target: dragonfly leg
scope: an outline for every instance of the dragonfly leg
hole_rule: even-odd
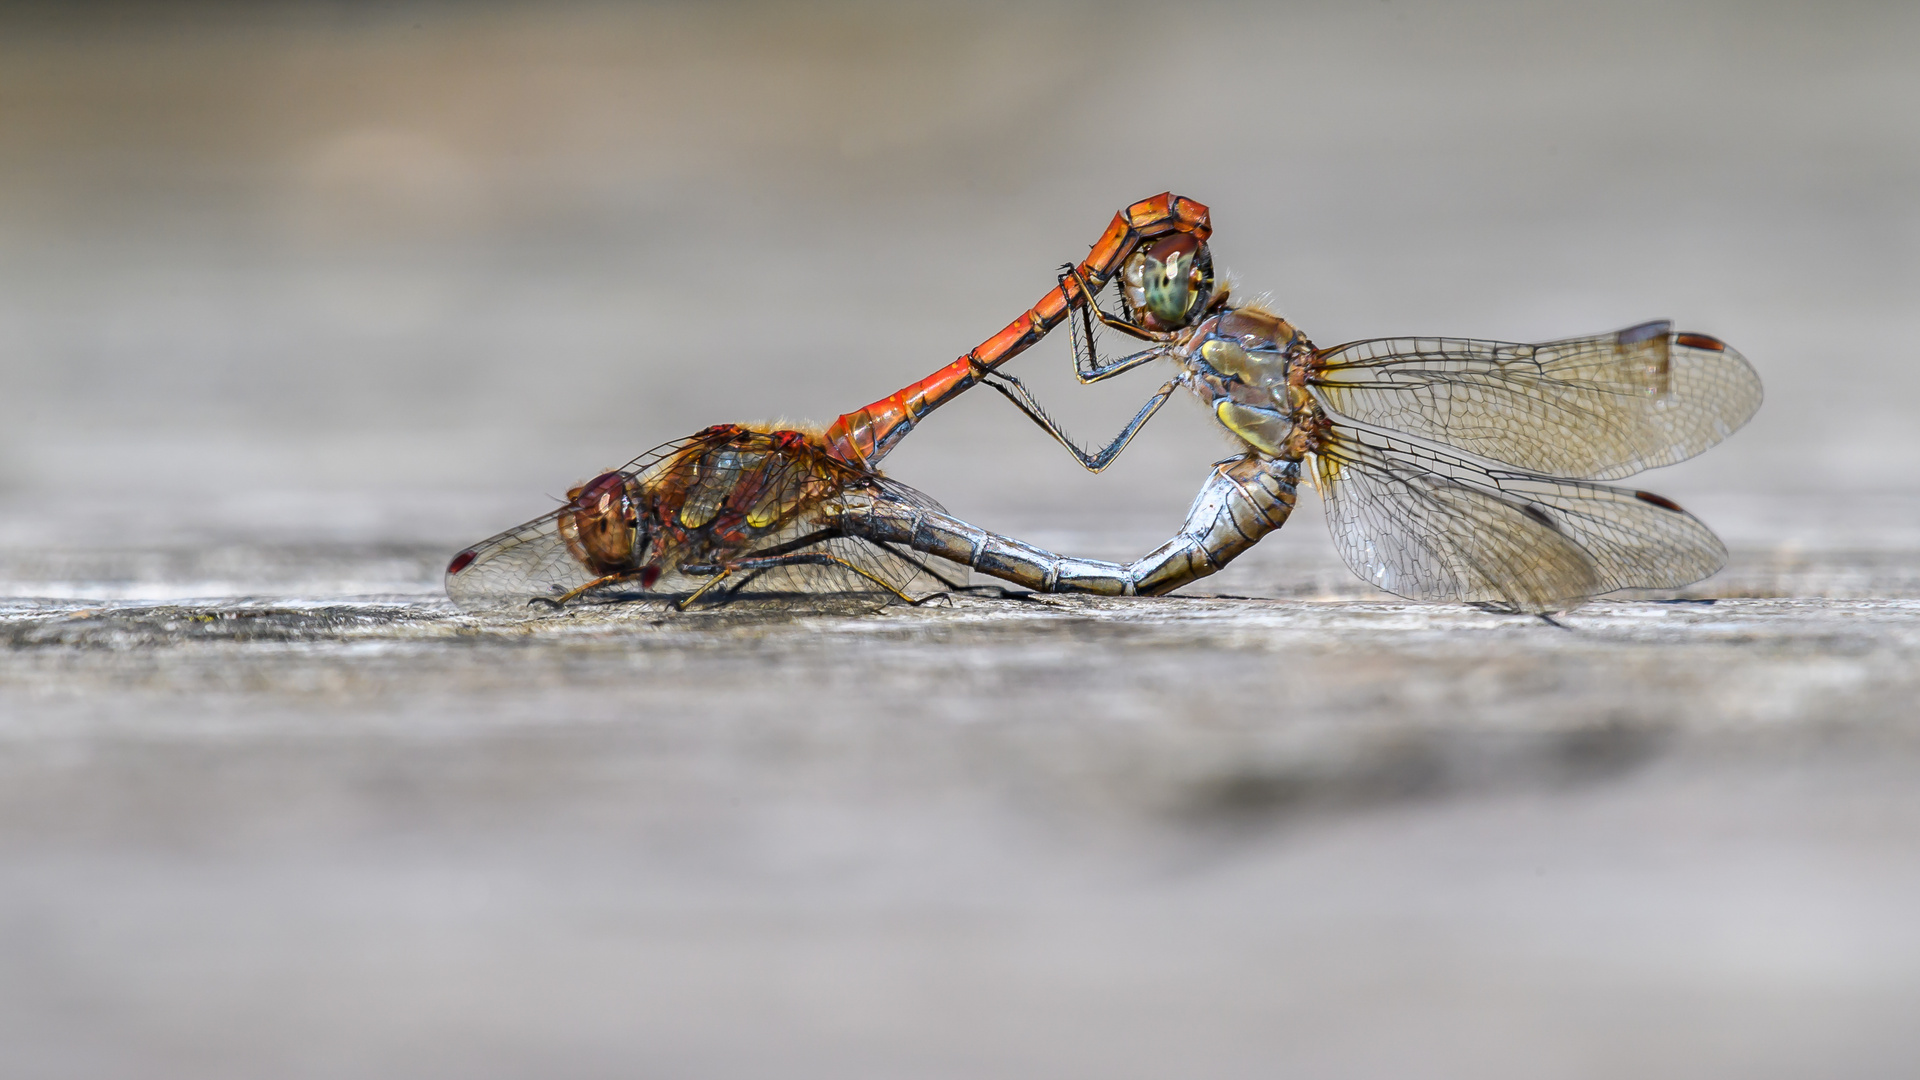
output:
[[[890,545],[882,543],[878,545],[886,549],[896,557],[913,566],[920,572],[940,583],[948,591],[965,591],[971,587],[950,580],[925,562],[895,549]],[[737,598],[752,581],[773,569],[773,565],[761,565],[748,572],[733,586],[727,590],[723,604]],[[916,600],[907,600],[910,605],[917,606],[948,593],[944,591],[929,594]]]
[[[1004,396],[1071,453],[1083,468],[1096,473],[1105,469],[1125,449],[1137,432],[1165,403],[1179,384],[1178,380],[1170,381],[1145,402],[1134,418],[1111,440],[1097,452],[1089,452],[1076,444],[1058,425],[1016,377],[995,371],[983,380]]]
[[[896,557],[912,565],[919,571],[932,578],[950,591],[965,591],[975,587],[950,580],[923,560],[915,558],[901,551],[892,543],[881,541],[872,541],[879,546],[888,551]],[[935,593],[912,602],[916,605],[941,594]]]
[[[544,597],[534,597],[528,600],[529,605],[538,603],[548,605],[555,610],[559,609],[585,593],[600,586],[639,577],[639,572],[622,572],[602,576],[567,592],[556,598]]]
[[[940,583],[945,589],[908,602],[916,607],[938,598],[948,598],[957,593],[983,593],[991,591],[997,594],[994,598],[1024,602],[1037,602],[1037,593],[1030,591],[1017,592],[1000,585],[979,585],[963,584],[949,579],[924,560],[916,558],[899,549],[897,542],[882,540],[871,541]]]
[[[1070,278],[1078,285],[1085,302],[1080,308],[1081,321],[1090,338],[1092,321],[1097,319],[1101,324],[1143,340],[1158,340],[1161,336],[1125,318],[1111,314],[1098,305],[1097,292],[1090,284],[1077,265],[1064,263],[1057,279],[1064,293],[1065,282]]]
[[[834,529],[823,529],[790,539],[782,543],[762,549],[750,556],[724,564],[688,564],[680,567],[681,572],[693,576],[710,575],[714,577],[694,593],[679,603],[678,608],[684,610],[709,589],[738,570],[749,570],[727,592],[722,604],[738,596],[741,591],[755,579],[780,564],[775,557],[785,555],[825,541],[839,535]]]
[[[1164,357],[1166,353],[1163,347],[1157,346],[1101,364],[1097,363],[1089,367],[1075,370],[1077,381],[1084,385],[1094,384],[1149,364]]]
[[[755,580],[766,572],[766,568],[760,568],[752,571],[744,575],[732,586],[727,589],[724,596],[719,603],[723,605],[734,600]]]
[[[1099,306],[1088,284],[1075,268],[1067,267],[1087,301],[1079,307],[1080,318],[1069,322],[1070,335],[1077,379],[1083,384],[1091,384],[1125,372],[1164,355],[1164,348],[1174,335],[1147,330],[1130,321],[1111,314]],[[1102,324],[1139,339],[1156,343],[1154,347],[1102,363],[1095,340],[1094,323],[1096,319]],[[1062,273],[1063,287],[1067,274]]]
[[[676,605],[677,610],[685,611],[704,593],[730,576],[733,571],[733,567],[720,567],[709,580]]]
[[[722,576],[736,570],[763,570],[786,566],[809,565],[836,565],[852,572],[884,589],[905,603],[912,604],[916,602],[891,584],[847,559],[827,552],[798,552],[767,557],[752,557],[734,561],[722,572]],[[704,585],[700,592],[706,591]]]

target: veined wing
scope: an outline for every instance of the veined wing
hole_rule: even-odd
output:
[[[667,595],[688,596],[700,590],[699,606],[723,606],[743,599],[791,611],[871,611],[900,599],[914,600],[966,583],[966,568],[944,564],[932,569],[926,557],[841,532],[841,522],[849,516],[910,515],[916,507],[891,498],[884,481],[846,486],[793,508],[777,522],[737,544],[662,551],[666,570],[655,587]],[[605,590],[605,599],[627,599],[633,587],[615,584]]]
[[[559,517],[567,511],[565,507],[503,532],[457,554],[450,563],[444,582],[449,596],[461,609],[522,608],[530,598],[559,596],[594,579],[588,567],[573,555],[558,530]]]
[[[965,575],[965,568],[930,575],[917,557],[841,534],[835,518],[847,514],[909,514],[939,505],[913,489],[832,459],[797,431],[762,432],[725,425],[655,449],[604,479],[620,478],[637,488],[639,532],[626,534],[644,567],[633,567],[622,548],[618,558],[632,573],[608,578],[592,595],[601,599],[686,596],[698,591],[718,602],[740,595],[795,596],[802,594],[892,595],[931,591]],[[594,514],[590,488],[584,504],[571,503],[456,554],[445,577],[448,593],[463,609],[520,608],[530,599],[559,597],[603,578],[588,564],[590,543],[583,537]]]
[[[898,550],[883,545],[867,544],[898,561],[891,563],[910,572],[899,580],[904,591],[916,594],[968,586],[972,571],[966,564],[920,553]],[[872,495],[863,502],[853,501],[842,505],[843,512],[863,514],[869,517],[888,517],[915,519],[923,510],[947,516],[947,509],[931,496],[901,482],[878,476]]]
[[[945,589],[948,584],[966,584],[965,567],[956,574],[944,561],[936,568],[939,576],[928,572],[927,560],[910,552],[902,552],[852,536],[813,536],[804,543],[775,543],[739,556],[725,578],[703,596],[703,601],[721,605],[739,599],[781,601],[802,609],[815,609],[820,600],[848,600],[869,609],[893,603],[901,594],[913,600]],[[715,566],[697,566],[699,573],[683,573],[675,594],[684,594],[712,579]],[[621,587],[613,586],[609,593],[618,597]]]
[[[467,610],[495,608],[521,609],[530,599],[561,597],[601,576],[588,566],[560,532],[564,517],[576,509],[571,503],[458,552],[449,564],[444,581],[449,596],[460,607]],[[641,467],[657,471],[672,468],[672,463],[694,447],[722,440],[725,434],[710,428],[691,437],[659,445],[636,459],[619,472],[631,474]]]
[[[1596,595],[1627,588],[1676,588],[1710,575],[1725,565],[1726,549],[1705,525],[1665,498],[1635,490],[1493,468],[1385,435],[1336,426],[1313,462],[1314,478],[1325,500],[1330,530],[1344,561],[1362,578],[1385,590],[1414,599],[1479,603],[1517,612],[1540,613],[1570,609]]]
[[[916,598],[968,584],[970,572],[968,566],[875,542],[858,535],[838,535],[802,544],[799,539],[825,532],[838,532],[842,521],[854,518],[915,520],[921,511],[947,513],[937,501],[910,486],[871,473],[856,482],[844,483],[788,523],[782,537],[765,537],[754,545],[754,558],[788,550],[811,557],[816,561],[759,570],[741,592],[868,594],[884,603],[895,593]]]
[[[1759,407],[1763,394],[1759,379],[1742,355],[1717,339],[1696,333],[1673,333],[1666,322],[1651,322],[1614,333],[1532,345],[1452,338],[1391,338],[1355,342],[1319,352],[1308,380],[1324,408],[1368,425],[1404,432],[1527,471],[1587,479],[1612,479],[1687,459],[1716,444],[1743,425]]]

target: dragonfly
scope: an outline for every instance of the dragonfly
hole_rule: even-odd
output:
[[[789,600],[830,596],[914,604],[969,587],[924,555],[1044,592],[1113,592],[1115,564],[1066,557],[981,529],[953,517],[924,493],[836,455],[822,432],[726,424],[665,445],[570,490],[562,507],[458,553],[447,568],[446,589],[458,606],[471,611],[538,605],[559,609],[579,599],[669,601],[683,611],[706,599],[718,604],[741,599]]]
[[[982,377],[1095,473],[1107,467],[1175,391],[1186,386],[1244,450],[1215,466],[1177,537],[1134,564],[1110,564],[1082,581],[1117,594],[1160,594],[1214,572],[1288,520],[1303,472],[1322,498],[1336,550],[1357,575],[1387,592],[1418,600],[1463,602],[1498,611],[1547,615],[1615,591],[1678,589],[1722,568],[1726,549],[1708,527],[1672,501],[1651,492],[1601,483],[1690,458],[1724,439],[1754,415],[1764,397],[1760,380],[1743,356],[1720,339],[1655,320],[1610,333],[1534,344],[1442,337],[1366,339],[1323,349],[1262,303],[1237,304],[1213,274],[1206,236],[1170,234],[1125,259],[1104,305],[1100,284],[1065,266],[1061,278],[1081,285],[1072,327],[1076,378],[1095,383],[1165,359],[1177,371],[1106,445],[1091,451],[1074,443],[1018,379],[1001,371]],[[1102,360],[1094,339],[1103,327],[1149,343],[1145,349]]]
[[[841,518],[939,506],[904,485],[889,482],[872,469],[831,453],[819,432],[718,425],[660,447],[568,491],[564,506],[455,555],[446,572],[449,597],[465,609],[544,603],[557,609],[593,591],[673,597],[684,610],[718,587],[717,600],[755,594],[868,593],[913,603],[908,590],[928,578],[952,588],[960,584],[891,549],[865,544],[836,526]]]
[[[1010,566],[1050,554],[986,534],[947,516],[933,499],[881,475],[876,466],[927,414],[981,381],[1056,327],[1143,248],[1171,237],[1188,237],[1203,245],[1212,230],[1206,205],[1165,192],[1119,211],[1087,256],[1034,306],[996,334],[928,377],[818,429],[718,425],[660,447],[571,489],[560,507],[455,554],[445,571],[447,594],[465,609],[534,604],[560,606],[593,595],[672,597],[683,609],[701,600],[761,595],[866,593],[911,602],[913,588],[962,585],[906,551],[938,553],[966,546],[986,568]]]

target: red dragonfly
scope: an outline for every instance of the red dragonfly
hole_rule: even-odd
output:
[[[1761,382],[1741,354],[1717,338],[1652,321],[1613,333],[1534,344],[1451,338],[1386,338],[1319,349],[1287,321],[1256,304],[1237,305],[1212,280],[1205,236],[1168,236],[1134,254],[1114,281],[1118,311],[1099,306],[1102,285],[1065,269],[1087,298],[1074,323],[1076,373],[1083,383],[1096,382],[1165,358],[1177,371],[1113,439],[1095,453],[1075,445],[1014,377],[997,372],[985,378],[1094,472],[1106,467],[1177,388],[1187,386],[1243,446],[1243,454],[1217,464],[1179,535],[1147,557],[1082,580],[1121,594],[1166,592],[1217,570],[1287,519],[1303,467],[1323,498],[1336,547],[1354,573],[1384,590],[1414,599],[1464,602],[1504,611],[1548,614],[1621,589],[1677,589],[1723,567],[1726,550],[1705,525],[1659,494],[1598,483],[1687,459],[1718,443],[1749,420],[1763,399]],[[1103,362],[1093,346],[1100,325],[1151,343],[1141,352]]]
[[[569,492],[565,506],[459,553],[448,566],[448,595],[469,610],[544,603],[557,608],[591,593],[598,599],[671,599],[683,610],[710,593],[719,601],[829,594],[913,603],[965,586],[917,555],[933,555],[1042,592],[1116,592],[1113,564],[1064,557],[983,530],[952,517],[926,495],[831,453],[818,433],[719,425],[660,448]]]
[[[1204,243],[1211,230],[1207,207],[1168,192],[1120,211],[1088,255],[1027,313],[938,372],[816,431],[717,426],[658,449],[569,491],[564,506],[456,554],[446,570],[447,592],[465,608],[544,601],[559,606],[592,592],[675,596],[684,607],[723,585],[722,597],[746,593],[877,592],[909,600],[907,590],[927,581],[955,585],[923,562],[905,555],[917,525],[899,540],[900,521],[939,520],[921,544],[951,549],[963,536],[988,572],[999,565],[995,551],[1046,553],[985,535],[944,515],[928,497],[880,476],[874,467],[917,422],[1044,336],[1133,257],[1143,246],[1178,236]]]

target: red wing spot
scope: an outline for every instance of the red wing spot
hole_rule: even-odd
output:
[[[1664,509],[1679,513],[1686,513],[1681,506],[1666,498],[1650,492],[1636,490],[1634,494],[1636,498]]]
[[[1694,333],[1682,333],[1675,336],[1675,341],[1682,346],[1709,351],[1724,351],[1727,347],[1724,342],[1710,336]]]
[[[475,560],[477,553],[470,549],[458,553],[449,564],[446,572],[448,576],[456,575],[468,566]]]
[[[661,569],[657,566],[650,565],[641,570],[639,579],[643,589],[650,589],[661,578]]]

